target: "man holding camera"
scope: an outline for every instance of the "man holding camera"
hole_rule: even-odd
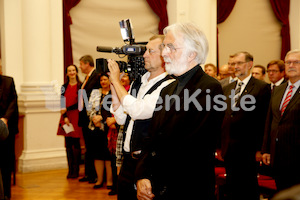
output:
[[[112,84],[111,89],[113,102],[112,104],[111,111],[116,119],[117,123],[124,126],[124,133],[123,152],[124,160],[120,171],[118,183],[118,199],[136,199],[137,195],[134,183],[135,183],[134,175],[138,159],[142,152],[144,146],[149,138],[147,129],[149,125],[161,90],[174,80],[165,72],[163,59],[161,56],[160,46],[164,38],[164,35],[154,35],[146,45],[147,49],[143,56],[145,61],[145,68],[148,72],[141,77],[136,79],[131,86],[130,95],[122,85],[120,81],[120,72],[118,64],[112,60],[108,60],[108,67],[110,71],[110,80]]]

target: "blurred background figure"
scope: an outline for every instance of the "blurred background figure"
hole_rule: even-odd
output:
[[[230,77],[230,75],[228,71],[228,64],[224,64],[226,65],[222,65],[219,69],[219,73],[218,78],[220,80],[226,79],[224,78]]]
[[[255,78],[259,80],[265,81],[265,75],[266,71],[264,66],[260,65],[255,65],[252,70],[252,76]]]
[[[223,88],[233,82],[237,80],[236,76],[235,75],[235,65],[233,61],[233,55],[231,55],[229,56],[228,65],[228,72],[229,76],[221,80],[220,81],[222,88]]]
[[[214,64],[210,63],[206,64],[205,63],[204,70],[205,68],[205,73],[214,78],[217,78],[217,68]]]
[[[84,55],[79,59],[80,63],[79,67],[82,73],[87,74],[81,88],[84,92],[80,93],[79,104],[78,108],[82,111],[79,112],[79,121],[78,125],[82,128],[83,136],[85,144],[85,174],[83,178],[79,179],[80,183],[81,182],[97,183],[97,176],[94,163],[91,147],[93,143],[93,134],[90,130],[88,126],[90,121],[87,115],[85,104],[84,96],[86,96],[88,100],[93,89],[100,89],[100,83],[97,71],[95,70],[93,58],[89,55]]]
[[[271,83],[271,85],[270,85],[272,92],[275,86],[276,87],[286,82],[285,77],[285,66],[284,61],[280,60],[272,60],[274,61],[270,61],[267,66],[267,71],[269,79]]]

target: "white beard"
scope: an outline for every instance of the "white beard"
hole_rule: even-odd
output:
[[[189,66],[188,65],[186,58],[187,58],[186,52],[183,52],[179,60],[175,61],[172,62],[169,57],[164,57],[164,61],[167,62],[169,62],[167,65],[167,63],[165,64],[165,68],[168,74],[172,75],[172,74],[176,75],[180,75],[187,71]]]

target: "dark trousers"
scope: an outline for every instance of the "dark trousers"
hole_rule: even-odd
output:
[[[137,164],[137,160],[132,158],[130,155],[130,153],[124,153],[124,158],[120,173],[118,179],[118,200],[136,200],[137,198],[137,192],[135,188],[135,181],[134,177],[135,171]]]
[[[89,178],[88,179],[92,180],[96,178],[97,178],[97,176],[94,164],[94,160],[93,153],[91,149],[93,144],[93,140],[92,133],[90,129],[86,127],[82,127],[83,135],[85,143],[86,152],[85,153],[85,176]]]
[[[66,137],[65,138],[65,142],[67,157],[69,171],[67,177],[70,178],[77,178],[79,175],[79,168],[81,157],[81,151],[80,142],[80,138]]]
[[[112,190],[117,191],[117,187],[118,177],[117,172],[116,159],[116,155],[114,154],[112,154],[111,164],[112,172],[113,182],[113,186]]]
[[[0,153],[1,151],[0,158],[0,168],[2,177],[2,181],[3,187],[4,197],[9,199],[11,196],[11,175],[14,169],[15,161],[15,135],[13,134],[9,134],[9,135],[5,140],[0,142]]]
[[[227,176],[226,177],[226,183],[228,191],[228,195],[230,200],[241,200],[239,199],[248,200],[259,200],[259,190],[257,176],[257,168],[255,158],[255,153],[245,153],[245,150],[240,152],[235,152],[231,154],[226,155],[224,160],[226,171]]]

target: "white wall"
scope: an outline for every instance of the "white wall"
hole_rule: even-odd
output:
[[[298,0],[290,0],[290,13],[289,17],[290,21],[290,26],[291,44],[291,49],[300,49],[300,12],[300,1]]]
[[[135,42],[147,42],[152,35],[158,33],[158,25],[159,19],[149,6],[146,0],[112,0],[108,1],[90,0],[83,0],[75,7],[71,9],[70,14],[72,18],[71,34],[73,53],[73,60],[75,65],[79,66],[79,60],[81,56],[89,54],[95,59],[98,58],[109,58],[117,60],[125,60],[112,53],[101,53],[96,51],[96,46],[119,47],[124,45],[120,30],[119,23],[122,19],[131,19],[133,27],[133,31],[135,38]],[[81,79],[84,77],[81,74]]]
[[[233,10],[227,19],[222,23],[218,25],[219,35],[219,49],[220,65],[227,64],[229,56],[239,51],[247,51],[254,56],[254,65],[258,64],[266,66],[269,61],[276,59],[280,59],[281,45],[281,35],[280,37],[281,25],[274,14],[269,0],[253,0],[249,1],[237,1]]]
[[[70,12],[73,23],[71,26],[71,30],[73,54],[74,63],[78,65],[80,57],[86,54],[92,55],[94,59],[100,57],[121,60],[114,54],[100,53],[95,50],[98,45],[102,46],[119,47],[124,44],[121,37],[120,30],[118,22],[122,19],[130,18],[134,27],[133,31],[136,38],[136,42],[147,41],[154,34],[158,34],[158,17],[152,10],[146,1],[136,0],[116,0],[108,1],[86,0],[80,2],[76,7],[72,8]],[[206,35],[209,42],[210,51],[208,55],[207,62],[216,63],[216,0],[187,0],[169,0],[167,5],[169,20],[169,25],[178,22],[193,22],[199,26]]]
[[[280,59],[281,51],[281,24],[277,19],[273,11],[269,0],[252,0],[250,1],[237,1],[233,10],[229,17],[222,23],[218,25],[219,31],[219,45],[220,65],[227,63],[229,55],[239,51],[248,51],[254,55],[254,64],[258,64],[266,66],[269,61],[276,59]],[[291,45],[291,49],[300,48],[300,0],[290,0],[290,25]]]

